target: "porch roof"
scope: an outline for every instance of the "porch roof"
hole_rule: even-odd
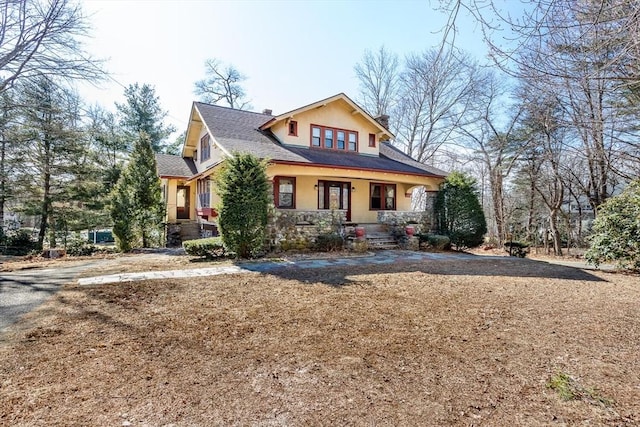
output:
[[[170,177],[177,178],[188,178],[197,173],[197,169],[192,158],[185,158],[176,155],[156,154],[156,158],[158,174],[161,178],[166,178]]]

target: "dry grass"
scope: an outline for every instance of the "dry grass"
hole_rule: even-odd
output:
[[[7,425],[303,425],[545,425],[549,424],[640,425],[640,312],[640,282],[637,276],[584,271],[539,262],[506,258],[502,260],[447,261],[326,270],[284,270],[269,275],[249,274],[174,281],[152,281],[85,288],[69,286],[4,336],[0,349],[0,424]],[[583,388],[596,391],[608,404],[595,400],[565,400],[547,385],[558,372],[568,373]]]

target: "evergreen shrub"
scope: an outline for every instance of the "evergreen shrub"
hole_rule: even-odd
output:
[[[208,259],[216,259],[228,255],[221,237],[211,237],[202,239],[190,240],[183,242],[183,247],[188,255],[200,257]]]

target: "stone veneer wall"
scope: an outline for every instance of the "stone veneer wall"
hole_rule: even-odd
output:
[[[419,233],[428,232],[432,230],[433,222],[432,218],[433,216],[432,212],[418,211],[379,211],[377,218],[378,223],[386,225],[389,231],[395,236],[405,236],[405,227],[409,225],[413,226],[416,234]]]
[[[317,211],[281,210],[274,210],[270,219],[268,229],[270,243],[272,247],[284,250],[307,250],[311,248],[318,235],[340,230],[340,225],[346,220],[346,211],[331,211],[327,210]]]

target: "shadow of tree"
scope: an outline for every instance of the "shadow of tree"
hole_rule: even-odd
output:
[[[523,277],[570,280],[592,282],[602,282],[606,280],[579,268],[548,263],[541,261],[511,257],[489,257],[466,254],[428,254],[405,252],[394,253],[384,252],[369,257],[322,260],[308,260],[292,262],[271,262],[263,263],[237,262],[236,265],[245,270],[253,271],[308,283],[322,283],[335,287],[347,286],[355,282],[348,277],[361,275],[418,272],[435,275],[452,275],[493,277]]]

